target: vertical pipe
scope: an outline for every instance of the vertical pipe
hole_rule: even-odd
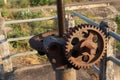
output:
[[[76,80],[76,71],[73,69],[71,68],[66,69],[56,70],[56,80]]]
[[[57,0],[57,10],[58,20],[59,34],[60,38],[61,36],[62,38],[65,31],[65,11],[64,2],[63,1],[65,0]]]

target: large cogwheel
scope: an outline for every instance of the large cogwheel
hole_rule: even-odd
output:
[[[101,58],[102,59],[106,52],[107,46],[107,38],[104,32],[98,27],[92,26],[94,25],[86,24],[83,24],[79,25],[75,27],[70,30],[69,31],[67,35],[66,33],[65,41],[66,39],[65,50],[65,54],[67,58],[69,63],[75,68],[79,69],[80,68],[88,68],[100,62]]]

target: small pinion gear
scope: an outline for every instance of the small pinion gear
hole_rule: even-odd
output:
[[[101,58],[102,59],[106,52],[107,48],[107,37],[103,31],[98,27],[92,26],[94,25],[86,24],[83,24],[79,25],[69,30],[68,34],[66,34],[65,38],[66,42],[65,47],[65,55],[69,63],[76,69],[84,68],[88,68],[100,62]]]

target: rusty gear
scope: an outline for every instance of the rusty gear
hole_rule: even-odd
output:
[[[107,39],[105,33],[99,28],[92,25],[86,24],[83,24],[79,25],[71,29],[66,36],[65,52],[66,58],[67,56],[68,61],[73,67],[78,69],[81,68],[87,68],[91,67],[91,66],[96,64],[99,63],[103,56],[105,55],[107,47]]]

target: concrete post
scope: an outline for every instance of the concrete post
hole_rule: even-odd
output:
[[[107,61],[107,57],[111,56],[115,57],[115,54],[113,53],[117,52],[115,50],[116,45],[115,44],[115,39],[113,37],[109,36],[108,39],[107,49],[107,53],[103,60],[102,59],[101,66],[101,70],[100,68],[101,71],[100,76],[100,80],[119,80],[119,77],[118,79],[117,74],[119,70],[116,70],[116,67],[118,69],[116,65],[112,62],[111,61]],[[105,22],[104,20],[103,26],[107,26],[106,25],[108,26],[108,31],[112,31],[116,32],[117,28],[117,26],[115,22],[110,20],[106,20]]]
[[[7,4],[7,0],[4,0],[4,3]]]
[[[107,61],[106,70],[106,80],[119,80],[120,76],[119,78],[120,75],[116,75],[118,74],[120,70],[119,70],[120,68],[119,68],[118,70],[118,66],[112,62],[111,61]],[[108,39],[108,44],[107,53],[107,57],[111,56],[115,57],[117,55],[113,54],[117,52],[115,50],[116,44],[116,42],[114,38],[110,37]],[[109,27],[109,31],[113,31],[116,32],[117,28],[117,24],[113,21],[110,20],[106,22],[109,22],[107,23]],[[116,70],[116,68],[117,68],[117,69]]]
[[[6,34],[4,28],[5,27],[4,22],[5,22],[3,18],[0,16],[0,59],[2,62],[4,73],[7,73],[12,71],[12,62],[10,57],[9,56],[10,52],[9,54],[9,47],[8,42],[6,38]]]

